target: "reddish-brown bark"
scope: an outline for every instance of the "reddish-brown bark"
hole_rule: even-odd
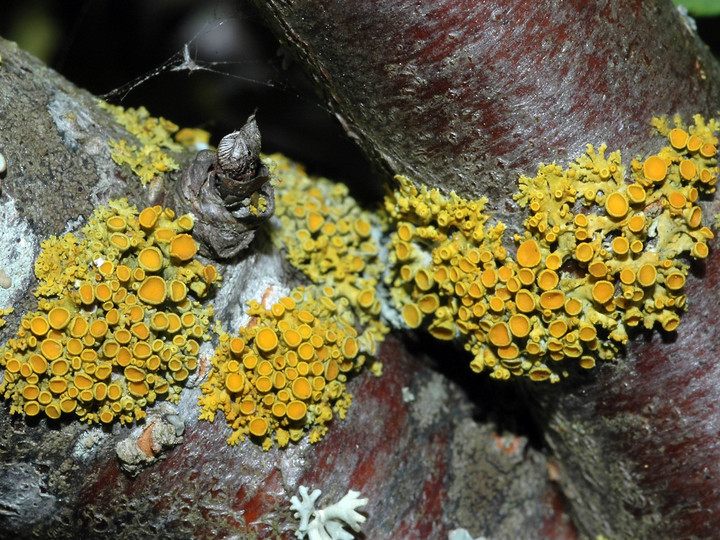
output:
[[[526,2],[521,0],[412,2],[405,0],[359,2],[348,0],[271,1],[255,3],[279,36],[302,61],[342,123],[368,154],[391,171],[408,175],[418,182],[472,196],[488,196],[490,208],[513,228],[525,217],[511,199],[519,173],[533,174],[540,162],[565,163],[581,154],[586,143],[607,143],[610,149],[621,149],[626,159],[658,148],[659,140],[650,138],[648,122],[653,115],[713,115],[720,101],[720,72],[718,65],[669,1]],[[689,310],[676,334],[638,333],[617,363],[603,365],[582,380],[575,379],[548,389],[532,385],[527,391],[538,404],[535,413],[558,459],[563,486],[584,534],[614,537],[712,537],[720,524],[718,419],[715,410],[720,394],[717,355],[720,332],[717,322],[719,253],[716,248],[688,282]],[[704,202],[705,217],[718,212],[718,203]]]

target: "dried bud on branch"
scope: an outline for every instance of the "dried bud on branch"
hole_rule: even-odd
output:
[[[193,236],[198,240],[201,254],[215,258],[230,258],[248,246],[254,237],[255,229],[274,214],[274,191],[268,181],[270,177],[268,169],[262,163],[259,157],[261,142],[260,133],[253,114],[241,129],[226,136],[220,142],[217,152],[207,151],[199,152],[195,159],[185,170],[181,179],[170,197],[170,203],[178,213],[191,212],[195,219]]]

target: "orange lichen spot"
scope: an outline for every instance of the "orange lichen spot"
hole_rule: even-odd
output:
[[[179,229],[185,231],[190,231],[194,226],[194,221],[191,215],[187,214],[177,217],[176,223]]]
[[[97,300],[103,303],[109,301],[113,295],[111,287],[106,283],[101,283],[95,286],[95,296]]]
[[[517,314],[512,316],[511,316],[508,322],[508,325],[513,335],[519,338],[525,338],[529,333],[531,329],[531,325],[530,321],[528,317],[522,314]]]
[[[84,390],[92,388],[94,381],[92,377],[83,372],[79,372],[74,375],[73,382],[74,386],[80,390]]]
[[[97,319],[91,323],[89,327],[89,332],[94,338],[99,339],[104,337],[108,330],[108,326],[107,322],[103,319]]]
[[[78,291],[82,303],[87,304],[91,304],[95,301],[95,297],[94,288],[91,284],[85,284],[81,285]]]
[[[612,299],[614,295],[615,289],[612,283],[606,280],[600,280],[593,285],[592,291],[592,295],[594,300],[600,304],[604,304],[608,302]]]
[[[575,251],[575,256],[578,261],[583,262],[588,262],[593,258],[594,254],[594,250],[591,244],[585,242],[577,244]]]
[[[255,381],[255,387],[259,393],[265,393],[269,392],[272,388],[273,384],[271,378],[265,375],[258,377]]]
[[[568,298],[564,305],[565,311],[568,315],[573,316],[578,316],[582,311],[582,306],[583,308],[582,302],[575,298]]]
[[[129,382],[127,386],[130,393],[135,396],[142,397],[146,395],[149,391],[148,384],[144,381],[140,381],[136,382]]]
[[[291,388],[293,394],[297,399],[304,400],[309,399],[312,394],[313,389],[309,380],[305,377],[298,377],[292,381]]]
[[[126,230],[127,224],[124,218],[120,216],[113,216],[106,220],[108,230],[115,232],[122,232]]]
[[[150,229],[154,227],[157,222],[160,212],[160,207],[148,207],[141,211],[138,217],[138,222],[140,226],[146,229]]]
[[[679,128],[674,128],[668,133],[668,138],[673,148],[677,150],[683,150],[687,144],[689,137],[688,133],[684,130]]]
[[[651,264],[643,264],[639,269],[636,277],[638,284],[644,287],[648,287],[654,284],[656,280],[657,275],[657,271],[655,266]]]
[[[298,331],[292,328],[290,328],[282,333],[283,340],[287,346],[293,349],[298,347],[302,341],[302,337]]]
[[[421,312],[425,314],[431,314],[435,312],[440,306],[440,301],[438,295],[433,293],[434,294],[426,294],[420,297],[417,302],[417,305]]]
[[[643,165],[643,173],[646,179],[656,182],[664,180],[667,175],[667,164],[664,159],[656,155],[653,155],[646,159]]]
[[[707,168],[703,168],[700,173],[700,179],[702,183],[712,185],[714,182],[715,177],[716,179],[716,175],[708,169]]]
[[[62,355],[63,349],[63,345],[58,341],[54,339],[44,339],[40,344],[40,349],[42,353],[45,358],[51,361],[57,359]]]
[[[34,373],[42,375],[46,372],[48,367],[48,363],[46,359],[42,355],[36,354],[31,354],[28,361]]]
[[[668,200],[671,206],[675,208],[680,209],[684,207],[687,202],[685,195],[679,191],[676,190],[671,192],[668,196]]]
[[[113,233],[109,238],[109,242],[117,249],[122,252],[128,250],[131,246],[129,237],[124,234],[118,233]]]
[[[277,336],[274,331],[270,328],[263,328],[259,330],[255,337],[255,344],[259,350],[265,353],[270,353],[275,350],[278,344],[278,340]]]
[[[22,391],[22,395],[24,399],[29,400],[35,400],[39,397],[40,390],[37,385],[29,384],[24,387]]]
[[[121,282],[126,282],[130,280],[132,276],[132,271],[128,266],[124,265],[118,265],[114,273]]]
[[[225,384],[229,391],[233,393],[237,393],[241,392],[244,388],[245,384],[245,378],[242,373],[236,373],[229,373],[226,377]]]
[[[493,312],[498,313],[502,312],[505,308],[505,302],[499,295],[495,295],[490,298],[488,303],[489,307]]]
[[[664,331],[671,332],[676,330],[678,326],[680,321],[678,316],[674,313],[670,313],[667,317],[660,321],[662,325]]]
[[[354,359],[358,355],[359,351],[359,343],[353,336],[349,336],[344,339],[341,349],[343,354],[346,359]]]
[[[623,218],[627,213],[629,209],[629,204],[625,195],[620,192],[613,192],[606,197],[605,204],[605,209],[607,214],[615,218]]]
[[[64,330],[70,320],[70,312],[67,308],[61,307],[53,307],[48,313],[48,322],[50,323],[50,327],[54,330]]]
[[[678,272],[672,272],[666,277],[665,282],[667,288],[673,291],[677,291],[683,288],[685,284],[686,278],[682,273]]]
[[[57,376],[63,376],[68,373],[70,366],[67,360],[63,359],[59,359],[52,362],[50,366],[51,373]]]
[[[518,347],[513,343],[508,345],[497,349],[497,354],[499,358],[506,361],[511,360],[518,358],[520,352]],[[503,362],[507,367],[511,367],[510,362]]]
[[[709,250],[707,246],[704,242],[696,242],[693,246],[691,253],[692,256],[698,258],[705,258],[709,255]]]
[[[627,186],[627,196],[631,204],[638,204],[644,202],[646,199],[646,191],[641,184],[636,183]]]
[[[424,268],[420,268],[415,274],[414,279],[416,284],[420,290],[425,291],[429,291],[434,285],[434,281],[430,271]]]
[[[304,418],[307,413],[307,407],[305,403],[297,400],[293,400],[288,403],[286,413],[288,418],[294,421],[298,421]]]
[[[597,278],[601,278],[606,276],[608,272],[607,265],[602,261],[594,261],[588,265],[588,271],[593,277]]]
[[[420,308],[415,304],[408,304],[403,307],[402,312],[403,319],[408,326],[410,328],[414,329],[419,327],[422,323],[423,318],[423,314]]]
[[[644,246],[641,240],[635,240],[630,243],[630,251],[635,254],[639,253],[643,250]]]
[[[146,274],[144,269],[139,267],[133,269],[131,276],[134,281],[139,282],[143,281],[145,278]]]
[[[40,413],[41,409],[40,404],[35,401],[26,401],[23,408],[24,412],[27,416],[35,416]]]
[[[698,228],[702,223],[702,212],[700,208],[694,205],[686,214],[686,218],[688,225],[693,228]]]
[[[689,181],[695,178],[697,172],[697,168],[694,162],[688,159],[683,159],[680,164],[679,167],[680,174],[683,179]]]
[[[555,288],[559,282],[559,278],[556,272],[552,270],[548,269],[544,269],[538,274],[537,281],[539,288],[545,291]]]
[[[170,255],[175,258],[179,259],[181,261],[187,261],[193,258],[197,252],[197,246],[191,235],[184,233],[175,236],[170,243]]]
[[[699,137],[695,135],[691,135],[686,143],[686,147],[689,152],[694,153],[698,151],[702,146],[703,142]]]
[[[297,352],[298,357],[302,360],[306,361],[310,361],[315,355],[315,349],[312,344],[308,342],[304,342],[298,347]]]
[[[536,302],[535,297],[532,293],[525,289],[521,289],[516,293],[515,300],[516,305],[518,310],[524,313],[530,313],[535,310],[536,306]]]
[[[206,265],[203,269],[203,274],[205,281],[209,284],[215,283],[218,277],[217,270],[214,265]]]
[[[132,352],[134,357],[143,360],[149,357],[152,353],[152,348],[148,343],[144,342],[137,342],[133,345]]]
[[[164,259],[162,252],[156,246],[151,246],[143,249],[138,255],[138,264],[147,272],[156,272],[162,268]]]
[[[540,304],[543,309],[554,310],[562,308],[565,302],[565,295],[563,291],[559,290],[550,290],[542,293],[540,297]]]
[[[715,145],[708,143],[706,143],[701,146],[700,151],[700,155],[705,158],[714,158],[717,153],[717,149]]]
[[[557,253],[550,253],[546,258],[545,264],[547,269],[555,271],[559,269],[562,264],[562,257]]]
[[[163,311],[159,311],[152,315],[150,322],[150,326],[152,330],[156,332],[166,330],[169,324],[169,318]]]
[[[631,268],[627,267],[620,272],[620,280],[623,284],[627,285],[631,285],[635,283],[636,277],[635,271]]]
[[[312,323],[314,321],[314,317],[309,311],[305,310],[301,310],[297,312],[297,319],[301,322],[307,325],[308,324]],[[307,338],[311,335],[310,334],[309,332],[308,335],[304,337]]]
[[[360,219],[355,220],[354,225],[355,230],[360,237],[364,239],[369,237],[372,231],[371,225],[368,221],[363,218],[358,218]]]
[[[537,382],[544,381],[550,378],[552,372],[548,368],[544,366],[539,366],[541,367],[536,367],[531,369],[528,375],[530,379]]]
[[[32,318],[30,322],[30,330],[37,336],[43,336],[47,333],[50,327],[49,323],[46,317],[42,315],[39,315]]]
[[[629,243],[628,239],[622,236],[620,236],[613,239],[612,244],[612,248],[614,253],[618,255],[622,256],[627,254],[629,250]]]
[[[57,377],[52,377],[49,381],[48,386],[50,391],[55,394],[62,394],[67,388],[67,382],[65,378],[56,376]]]
[[[550,334],[553,338],[560,338],[565,335],[568,329],[568,326],[565,320],[561,319],[556,319],[548,324],[548,330]]]
[[[143,370],[133,365],[128,365],[124,370],[125,378],[129,381],[133,382],[137,382],[145,380],[146,374]]]
[[[166,313],[168,320],[168,326],[166,332],[173,334],[180,330],[182,326],[180,317],[175,313]]]
[[[166,295],[166,283],[160,276],[150,276],[145,279],[140,286],[137,293],[139,298],[144,302],[151,305],[158,305],[165,301]]]
[[[628,227],[632,232],[637,233],[641,232],[644,228],[645,224],[645,216],[642,214],[635,214],[628,222]]]
[[[320,213],[316,212],[309,212],[307,215],[307,224],[308,230],[312,233],[317,232],[322,226],[325,222],[324,217]]]
[[[245,347],[245,343],[244,340],[238,337],[233,337],[229,343],[229,347],[231,354],[237,358],[240,357]]]
[[[523,267],[530,268],[537,266],[540,263],[542,255],[538,243],[533,239],[529,239],[522,242],[518,248],[516,256],[518,264]]]
[[[507,323],[501,322],[493,325],[488,333],[488,340],[494,345],[498,347],[503,347],[509,345],[512,340],[512,336],[511,331]]]

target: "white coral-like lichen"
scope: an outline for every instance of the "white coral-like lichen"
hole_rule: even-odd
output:
[[[360,492],[351,490],[337,502],[322,509],[315,510],[315,503],[321,494],[321,490],[316,489],[309,493],[307,486],[299,486],[301,500],[296,496],[291,497],[291,507],[295,512],[294,516],[301,521],[295,534],[297,538],[301,539],[306,537],[310,540],[353,540],[354,536],[342,527],[347,526],[357,533],[366,517],[357,512],[356,508],[368,504],[368,498],[359,498]]]

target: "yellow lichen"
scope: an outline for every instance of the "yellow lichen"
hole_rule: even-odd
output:
[[[9,308],[0,308],[0,327],[4,326],[7,323],[4,319],[4,317],[12,313],[15,310],[11,307],[7,307]]]
[[[178,170],[178,164],[166,151],[178,153],[186,146],[207,145],[210,134],[203,130],[186,128],[179,131],[177,125],[163,117],[155,118],[143,107],[136,109],[123,107],[100,102],[99,106],[112,114],[116,121],[135,137],[139,144],[133,144],[123,139],[109,141],[112,159],[119,165],[128,164],[133,172],[140,177],[142,183],[147,184],[157,176],[169,171]]]
[[[253,301],[249,303],[248,314],[253,317],[253,323],[240,329],[238,336],[221,335],[220,344],[212,361],[213,368],[202,388],[203,395],[199,400],[201,419],[213,421],[217,411],[221,411],[233,432],[227,443],[235,444],[249,434],[267,450],[275,443],[282,447],[308,433],[310,442],[318,442],[327,430],[326,424],[337,414],[343,418],[352,398],[345,390],[346,377],[364,364],[366,357],[360,350],[357,332],[340,317],[336,306],[327,301],[328,295],[315,300],[309,290],[298,288],[268,309]]]
[[[380,258],[380,246],[377,240],[381,227],[378,217],[370,212],[362,210],[350,195],[346,186],[319,177],[309,177],[301,166],[276,153],[268,158],[273,175],[278,179],[276,190],[276,216],[273,221],[272,239],[275,245],[286,250],[288,261],[306,275],[317,287],[313,294],[317,297],[325,296],[337,305],[339,316],[347,323],[362,326],[359,338],[364,352],[374,355],[376,343],[382,341],[388,330],[379,317],[381,305],[377,292],[384,265]]]
[[[615,358],[618,345],[628,341],[628,328],[641,324],[650,329],[657,323],[668,332],[676,328],[686,300],[682,291],[688,268],[678,257],[706,258],[711,231],[702,225],[702,210],[694,204],[700,192],[713,193],[717,175],[717,122],[696,116],[694,125],[686,128],[677,117],[671,130],[666,119],[652,122],[661,134],[669,138],[670,145],[643,160],[633,160],[629,170],[633,180],[629,183],[618,151],[606,156],[604,145],[597,149],[589,145],[586,153],[565,169],[555,165],[542,165],[536,178],[521,177],[516,200],[530,211],[524,234],[515,236],[517,248],[513,256],[502,245],[503,223],[487,226],[489,216],[484,213],[485,200],[465,201],[453,193],[444,198],[438,191],[415,187],[407,178],[397,177],[399,189],[386,198],[385,207],[396,227],[388,246],[390,271],[385,280],[408,328],[424,326],[437,339],[461,338],[473,356],[471,366],[475,371],[490,370],[493,378],[506,379],[513,375],[524,375],[535,381],[556,381],[569,370],[560,360],[575,360],[584,370],[593,367],[598,359]]]
[[[204,297],[218,274],[193,258],[181,260],[169,253],[173,237],[187,235],[187,224],[159,206],[146,209],[139,215],[155,217],[151,226],[142,226],[137,210],[122,199],[98,208],[84,230],[82,242],[71,233],[46,241],[36,263],[36,273],[41,282],[35,294],[40,297],[37,310],[24,315],[16,335],[0,351],[0,364],[6,368],[0,390],[12,403],[10,412],[36,415],[43,412],[53,420],[65,413],[74,413],[87,422],[130,421],[144,417],[144,408],[158,399],[178,400],[181,384],[196,367],[200,341],[206,339],[212,308],[204,308],[181,293],[167,294],[167,290],[190,290],[198,298]]]

